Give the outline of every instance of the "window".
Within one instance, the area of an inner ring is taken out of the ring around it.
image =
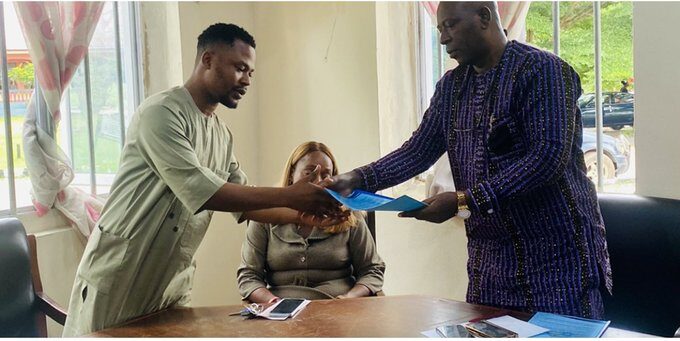
[[[436,84],[443,75],[446,70],[446,60],[449,58],[439,40],[439,33],[437,29],[435,20],[423,5],[418,5],[418,59],[420,78],[419,92],[420,94],[420,109],[418,113],[418,123],[422,120],[423,113],[428,108],[430,98],[434,95],[434,91]]]
[[[582,95],[578,102],[582,114],[583,132],[583,149],[589,178],[597,184],[598,191],[626,193],[635,193],[634,89],[632,28],[633,2],[596,2],[564,1],[560,2],[534,1],[530,5],[526,20],[526,43],[556,53],[573,67],[581,77]],[[451,65],[443,66],[449,62],[439,42],[439,35],[432,17],[421,3],[419,19],[420,58],[421,100],[422,109],[419,118],[427,107],[435,83]],[[601,131],[597,127],[598,117],[601,117]],[[601,162],[598,162],[598,151],[601,151]],[[596,105],[599,96],[601,105]]]
[[[556,53],[570,64],[581,76],[582,96],[579,100],[584,131],[583,149],[589,177],[597,184],[598,191],[628,193],[635,193],[634,89],[633,62],[633,2],[587,2],[566,1],[562,2],[532,2],[526,19],[527,43]],[[601,117],[602,130],[598,132],[596,121],[597,116]],[[599,108],[595,104],[598,93],[602,104]],[[602,150],[601,162],[597,162],[597,151]]]
[[[633,94],[627,93],[622,93],[618,92],[620,93],[613,93],[614,103],[634,103],[634,99]]]
[[[443,47],[440,43],[440,39],[439,32],[437,28],[436,20],[431,12],[432,8],[427,8],[426,3],[419,3],[415,6],[417,11],[417,67],[419,83],[418,85],[419,107],[417,111],[417,119],[416,121],[419,125],[422,120],[425,112],[429,106],[431,97],[434,95],[436,84],[450,66],[450,60]],[[448,160],[446,152],[434,165],[424,172],[415,177],[415,181],[425,183],[425,195],[430,197],[431,185],[432,181],[439,181],[434,177],[440,169],[448,167]],[[446,188],[452,191],[452,183],[447,183]]]
[[[62,118],[57,131],[50,132],[70,159],[76,175],[71,185],[95,195],[105,195],[109,189],[118,166],[127,124],[142,96],[139,75],[137,28],[137,11],[135,3],[106,2],[92,39],[86,59],[80,65],[63,97],[61,106]],[[28,101],[34,90],[39,91],[39,85],[35,80],[33,65],[12,3],[3,1],[0,22],[5,33],[0,38],[0,45],[4,46],[7,67],[2,67],[3,95],[0,99],[3,103],[4,111],[0,118],[0,125],[4,128],[0,134],[0,215],[14,214],[18,211],[31,210],[30,184],[22,148],[22,126]],[[38,110],[38,122],[45,122],[50,119],[48,113]]]

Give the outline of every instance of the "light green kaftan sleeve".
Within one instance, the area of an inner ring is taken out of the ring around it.
[[[248,181],[245,172],[241,169],[240,164],[237,160],[235,154],[232,152],[230,156],[229,165],[229,174],[228,182],[241,185],[246,185]],[[232,214],[235,219],[239,224],[245,220],[242,217],[243,212],[232,212]],[[233,141],[233,136],[230,130],[226,129],[230,137],[230,141]]]

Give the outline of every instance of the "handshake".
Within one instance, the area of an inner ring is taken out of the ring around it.
[[[297,182],[285,188],[290,194],[289,207],[295,209],[300,212],[298,217],[302,224],[323,227],[338,225],[346,222],[351,212],[325,190],[330,189],[344,196],[348,195],[361,186],[361,178],[357,171],[353,171],[324,179],[319,178],[319,167],[317,166],[314,171]],[[459,193],[453,192],[443,192],[427,199],[422,202],[422,206],[399,214],[400,217],[411,218],[437,223],[441,223],[455,216],[457,212],[459,197],[467,195],[463,192]]]
[[[360,186],[360,176],[353,171],[324,179],[320,179],[320,168],[318,165],[310,174],[304,177],[297,182],[283,189],[287,204],[287,206],[298,211],[298,218],[303,225],[323,227],[335,226],[346,223],[351,219],[350,210],[344,206],[327,192],[326,188],[331,189],[346,196]]]

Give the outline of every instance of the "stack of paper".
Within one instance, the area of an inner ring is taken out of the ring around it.
[[[456,327],[463,326],[469,331],[471,335],[478,337],[487,337],[490,335],[497,335],[494,337],[500,337],[497,331],[491,330],[488,325],[499,327],[503,330],[512,332],[502,337],[515,337],[526,338],[531,337],[546,338],[596,338],[601,336],[609,325],[611,321],[604,321],[539,312],[538,312],[527,322],[506,315],[504,316],[482,320],[478,322],[469,322],[458,325],[441,326],[435,329],[422,332],[424,336],[432,338],[447,337],[464,337]],[[448,333],[449,329],[453,333]]]
[[[498,317],[486,320],[485,321],[490,324],[509,330],[516,333],[518,337],[522,338],[526,338],[535,336],[548,331],[548,329],[515,318],[507,315]]]
[[[468,322],[458,325],[448,325],[437,327],[435,330],[420,332],[425,336],[430,338],[451,337],[457,338],[462,337],[492,337],[496,338],[507,337],[515,337],[526,338],[541,334],[549,330],[506,315],[500,317],[474,322]]]
[[[530,323],[549,329],[548,332],[541,334],[535,337],[546,337],[569,338],[577,337],[580,338],[596,338],[601,336],[610,324],[610,321],[605,321],[553,314],[549,313],[537,312],[529,321]]]

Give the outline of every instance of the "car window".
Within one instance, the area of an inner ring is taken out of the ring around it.
[[[578,103],[579,107],[584,108],[590,108],[594,107],[594,104],[595,94],[590,93],[592,94],[587,94],[583,95],[579,98]],[[612,94],[610,93],[603,93],[601,99],[602,106],[612,104]]]
[[[602,101],[603,105],[607,105],[612,104],[612,94],[610,93],[603,93],[602,96]]]
[[[579,107],[590,107],[594,106],[594,95],[592,94],[584,94],[579,98],[578,103]]]
[[[614,103],[621,104],[629,103],[633,103],[634,102],[634,98],[632,94],[628,93],[618,93],[614,94]]]

